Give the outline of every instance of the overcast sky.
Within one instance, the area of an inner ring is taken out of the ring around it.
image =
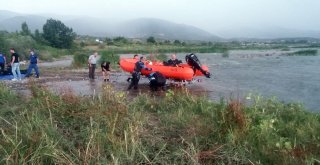
[[[28,0],[0,0],[0,10],[6,10],[29,14],[50,13],[65,15],[83,15],[95,17],[103,17],[107,19],[128,19],[146,17],[158,18],[185,24],[193,25],[213,33],[217,30],[226,28],[247,27],[277,27],[301,30],[320,30],[320,0]]]

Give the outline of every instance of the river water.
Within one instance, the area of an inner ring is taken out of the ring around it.
[[[221,98],[229,99],[230,97],[243,99],[250,95],[257,95],[269,98],[274,97],[286,103],[293,102],[303,103],[307,110],[315,112],[320,112],[320,56],[286,56],[283,51],[275,50],[252,50],[240,51],[238,50],[229,52],[229,57],[223,57],[218,53],[199,53],[197,55],[202,63],[208,65],[209,69],[212,74],[212,78],[197,77],[200,82],[195,82],[186,86],[193,93],[201,95],[207,95],[210,99],[217,100]],[[81,80],[71,80],[55,82],[48,81],[46,85],[51,89],[59,91],[65,91],[65,88],[69,88],[77,94],[84,95],[90,95],[101,92],[102,78],[99,71],[96,81],[90,81],[85,77]],[[129,84],[126,80],[130,74],[116,72],[111,74],[111,83],[117,91],[125,91]],[[148,81],[145,77],[139,83],[139,91],[129,90],[129,96],[134,97],[140,93],[145,93],[149,92],[148,85]],[[185,54],[177,54],[178,59],[184,59]],[[132,54],[122,55],[123,56],[132,57]]]
[[[307,110],[320,112],[320,56],[288,56],[282,55],[283,52],[275,50],[269,50],[267,51],[231,51],[228,58],[222,57],[221,54],[208,53],[198,54],[197,55],[202,63],[208,65],[213,77],[209,79],[205,79],[200,83],[195,83],[189,87],[193,90],[207,90],[209,97],[216,100],[222,97],[228,98],[238,96],[242,98],[250,94],[259,95],[266,97],[275,97],[284,102],[296,102],[303,103]],[[178,57],[183,58],[185,54],[178,54]]]

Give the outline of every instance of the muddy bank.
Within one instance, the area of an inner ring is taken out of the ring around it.
[[[184,88],[179,88],[179,90],[189,90],[192,94],[205,95],[214,100],[218,100],[222,98],[230,99],[231,97],[248,98],[254,98],[247,95],[259,95],[267,97],[275,97],[280,100],[286,102],[298,102],[304,104],[306,108],[312,111],[320,111],[319,107],[320,89],[319,83],[320,79],[319,72],[320,68],[320,56],[298,56],[294,57],[288,56],[283,56],[284,51],[276,50],[242,50],[240,51],[230,51],[228,57],[223,57],[222,54],[214,53],[207,53],[197,54],[201,62],[207,65],[213,77],[209,79],[202,77],[196,78],[201,81],[189,84]],[[103,82],[100,67],[96,71],[97,79],[93,81],[88,80],[88,69],[69,69],[73,59],[64,59],[63,62],[57,62],[54,64],[43,64],[40,67],[41,74],[39,79],[35,79],[38,84],[45,86],[56,93],[60,94],[68,89],[79,95],[90,95],[100,93]],[[115,90],[125,92],[129,84],[126,80],[130,74],[119,71],[120,72],[112,72],[110,85],[111,84]],[[25,95],[28,91],[27,83],[31,80],[24,80],[20,82],[3,81],[7,84],[14,90]],[[149,93],[148,84],[148,79],[142,78],[139,84],[139,91],[131,90],[127,94],[134,96],[140,93]],[[184,59],[185,54],[177,54],[179,59]],[[130,57],[133,55],[125,55]]]
[[[119,91],[126,92],[129,97],[133,97],[143,93],[158,96],[164,95],[164,91],[159,91],[155,93],[150,92],[148,84],[149,82],[146,77],[142,77],[139,83],[139,89],[137,90],[132,89],[128,92],[127,87],[129,86],[129,82],[126,81],[130,74],[120,71],[112,72],[110,78],[110,82],[104,82],[100,69],[96,73],[96,79],[92,80],[88,79],[88,74],[86,69],[67,69],[69,70],[49,68],[45,69],[43,68],[40,78],[26,78],[21,81],[15,81],[7,80],[1,81],[19,94],[21,96],[28,98],[31,94],[30,87],[33,82],[40,86],[44,87],[48,89],[54,93],[60,95],[70,92],[80,96],[90,96],[99,94],[101,92],[104,85],[107,84],[111,85],[115,91]],[[195,87],[193,84],[189,84],[187,88],[190,88],[193,93],[200,95],[206,95],[206,89],[204,88]],[[173,85],[168,85],[167,89],[178,90],[185,90],[184,87],[177,87]]]

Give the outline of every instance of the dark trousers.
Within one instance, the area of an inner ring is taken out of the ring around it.
[[[29,77],[32,71],[32,69],[34,69],[36,74],[36,77],[39,77],[39,72],[37,64],[30,64],[27,71],[26,76],[27,77]]]
[[[155,80],[151,80],[149,85],[151,90],[153,91],[157,91],[159,89],[157,88],[162,88],[162,90],[165,90],[165,83],[167,82],[158,82],[158,81],[154,79]]]
[[[135,88],[133,89],[138,89],[138,83],[140,79],[140,73],[134,72],[133,71],[132,76],[131,82],[128,88],[129,91],[133,86]]]
[[[91,64],[91,66],[89,66],[89,78],[91,79],[95,79],[95,72],[96,64]]]
[[[0,74],[4,74],[5,70],[5,64],[4,63],[0,63]]]

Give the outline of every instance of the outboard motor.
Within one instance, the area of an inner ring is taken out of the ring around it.
[[[201,66],[201,64],[199,60],[195,54],[191,53],[192,54],[187,54],[185,58],[187,63],[193,68],[193,69],[195,73],[197,69],[198,70],[202,72],[207,78],[211,78],[210,77],[211,74],[208,72],[204,70],[203,69]]]

